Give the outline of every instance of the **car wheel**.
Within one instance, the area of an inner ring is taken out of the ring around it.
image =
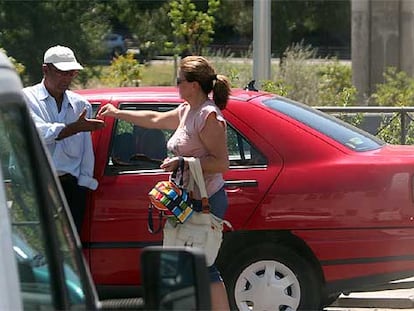
[[[318,310],[320,306],[320,291],[321,285],[317,276],[310,263],[292,249],[283,245],[277,244],[264,244],[252,247],[233,257],[234,259],[227,263],[223,270],[223,277],[225,282],[232,310],[278,310],[282,311],[305,310]]]

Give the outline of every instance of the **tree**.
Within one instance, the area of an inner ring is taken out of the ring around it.
[[[164,42],[171,40],[171,30],[167,14],[168,8],[168,3],[165,1],[140,1],[122,0],[115,2],[109,2],[109,10],[113,12],[117,12],[117,17],[120,23],[124,24],[129,30],[133,38],[133,43],[140,49],[142,60],[149,61],[157,54],[163,53],[164,47]]]
[[[23,80],[27,83],[33,83],[41,78],[41,67],[44,51],[51,46],[59,44],[71,47],[75,52],[81,63],[87,63],[91,61],[99,49],[101,44],[100,39],[107,29],[108,25],[107,15],[102,14],[100,0],[82,1],[60,0],[54,1],[14,1],[0,0],[0,46],[4,48],[19,62],[25,65],[27,77]]]
[[[329,0],[307,1],[297,1],[281,0],[272,2],[272,52],[279,56],[293,43],[301,43],[310,44],[314,47],[325,46],[330,46],[349,45],[350,37],[350,0],[341,0],[333,1]]]
[[[215,20],[214,15],[220,7],[220,0],[209,0],[207,12],[198,11],[195,4],[190,0],[174,0],[170,2],[170,9],[168,13],[174,37],[174,42],[169,42],[169,46],[176,51],[183,53],[201,55],[203,49],[211,42],[214,31]]]
[[[0,45],[14,58],[25,66],[27,77],[23,77],[25,83],[37,82],[41,77],[41,66],[44,50],[55,44],[67,45],[74,50],[81,63],[85,65],[92,64],[101,51],[103,34],[111,30],[124,29],[132,34],[140,49],[148,60],[158,53],[166,53],[165,48],[169,48],[169,53],[178,54],[184,53],[198,54],[214,40],[221,44],[250,44],[253,39],[253,0],[170,0],[119,0],[115,1],[101,0],[78,1],[68,0],[40,1],[15,0],[0,0]],[[285,49],[293,43],[303,42],[316,47],[322,45],[342,45],[349,46],[350,36],[350,0],[333,1],[329,0],[307,1],[272,0],[272,52],[277,56],[282,54]]]
[[[221,43],[237,43],[241,42],[251,44],[253,37],[253,1],[251,0],[236,1],[228,0],[222,0],[220,8],[217,13],[214,42]]]
[[[131,53],[127,53],[125,56],[120,56],[116,58],[112,61],[108,71],[107,75],[105,75],[103,80],[110,86],[138,86],[141,78],[141,66]]]
[[[20,63],[19,63],[12,57],[8,56],[8,58],[12,64],[15,68],[16,72],[20,75],[24,73],[25,69],[24,65]],[[7,56],[7,52],[4,49],[0,48],[0,52]]]
[[[272,31],[271,35],[272,45],[271,47],[274,57],[282,57],[285,50],[293,44],[303,42],[314,47],[343,46],[350,47],[350,0],[323,0],[303,1],[281,0],[271,0],[271,27]],[[234,45],[245,45],[246,49],[253,41],[253,0],[221,0],[220,10],[216,13],[216,23],[214,39],[214,44]]]

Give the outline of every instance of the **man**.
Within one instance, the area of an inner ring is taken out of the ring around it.
[[[52,158],[69,206],[77,229],[80,234],[86,206],[86,197],[88,189],[95,190],[98,185],[97,180],[93,178],[94,162],[94,156],[90,132],[104,127],[104,121],[91,118],[92,110],[90,103],[81,96],[68,89],[73,79],[83,67],[78,63],[73,52],[70,48],[58,45],[50,48],[44,53],[44,62],[42,66],[43,80],[38,84],[22,89],[40,135],[44,140]]]

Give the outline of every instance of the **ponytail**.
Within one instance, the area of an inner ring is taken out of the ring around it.
[[[216,75],[216,79],[213,83],[213,100],[218,108],[221,110],[225,109],[230,93],[231,90],[230,83],[227,77],[223,75]]]

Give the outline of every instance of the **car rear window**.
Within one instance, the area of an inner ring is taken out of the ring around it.
[[[380,148],[385,142],[370,134],[335,117],[305,105],[285,99],[277,98],[263,100],[263,104],[272,109],[288,116],[310,127],[331,138],[352,150],[359,152],[373,150]]]

